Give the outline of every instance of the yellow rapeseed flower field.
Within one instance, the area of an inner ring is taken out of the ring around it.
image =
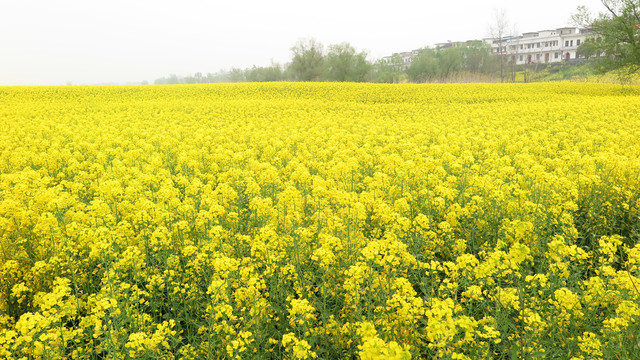
[[[0,359],[402,359],[419,358],[452,359],[568,359],[633,358],[640,350],[640,89],[618,85],[565,83],[521,84],[390,85],[317,83],[275,83],[181,86],[71,87],[0,87]]]

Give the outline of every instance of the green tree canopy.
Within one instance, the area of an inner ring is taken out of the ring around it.
[[[440,71],[438,58],[435,50],[426,48],[421,50],[411,63],[407,71],[410,80],[414,82],[426,82],[431,81],[438,77]]]
[[[462,57],[463,64],[462,66],[464,70],[471,72],[479,72],[486,73],[495,71],[496,57],[491,55],[491,49],[490,45],[482,41],[473,41],[460,49]]]
[[[593,20],[586,7],[579,7],[577,13],[572,16],[575,24],[591,28],[595,39],[588,45],[596,48],[584,49],[594,53],[602,52],[606,55],[598,63],[598,70],[602,71],[615,70],[628,75],[636,73],[640,68],[640,0],[600,0],[606,9]]]
[[[291,49],[293,57],[289,67],[290,71],[296,80],[305,81],[320,81],[325,68],[325,58],[322,44],[314,39],[299,40]]]
[[[464,46],[459,46],[455,45],[444,49],[437,49],[436,54],[439,65],[439,72],[438,76],[441,78],[446,79],[462,70],[464,58],[463,55],[463,50]]]
[[[364,52],[357,52],[355,48],[348,43],[343,43],[335,45],[330,45],[328,53],[326,57],[327,75],[327,79],[331,81],[337,81],[342,82],[346,81],[357,82],[363,82],[369,80],[369,76],[371,71],[372,65],[366,60],[367,54]]]
[[[285,76],[280,65],[276,64],[272,64],[271,66],[265,67],[256,67],[255,65],[251,68],[245,70],[245,76],[247,81],[252,82],[259,82],[280,81],[284,80]]]
[[[396,83],[400,82],[400,81],[405,69],[405,64],[403,58],[399,54],[395,54],[389,58],[385,59],[378,59],[373,65],[373,81],[380,83]]]

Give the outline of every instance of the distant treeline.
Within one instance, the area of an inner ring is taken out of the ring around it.
[[[200,73],[183,77],[172,75],[155,80],[154,84],[189,84],[227,82],[307,81],[336,81],[389,83],[412,82],[443,82],[476,80],[489,81],[499,75],[500,58],[492,55],[490,46],[482,41],[450,44],[446,47],[425,48],[412,55],[412,61],[408,62],[399,54],[395,54],[391,57],[376,60],[372,62],[367,59],[367,53],[356,49],[348,43],[329,45],[326,50],[320,42],[311,39],[298,41],[291,49],[292,58],[286,65],[274,64],[264,67],[254,67],[243,69],[234,68],[230,70],[204,74]]]

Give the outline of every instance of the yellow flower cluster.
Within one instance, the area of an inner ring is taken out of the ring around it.
[[[166,359],[304,359],[323,358],[400,359],[556,358],[569,359],[633,358],[640,340],[640,89],[602,84],[499,84],[411,85],[270,83],[137,87],[16,87],[0,89],[0,359]]]

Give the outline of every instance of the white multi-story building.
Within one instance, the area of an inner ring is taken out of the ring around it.
[[[402,58],[403,66],[405,69],[409,67],[414,58],[418,55],[420,50],[418,49],[419,50],[415,50],[404,52],[400,52],[393,55],[398,55]],[[382,58],[383,60],[388,62],[389,63],[393,62],[392,61],[392,56],[387,56]]]
[[[569,61],[579,58],[577,50],[581,43],[583,43],[588,35],[589,30],[572,27],[566,27],[553,30],[546,30],[535,32],[524,33],[520,36],[507,37],[500,39],[484,39],[491,45],[493,53],[508,57],[508,61],[517,64],[546,63]]]
[[[548,63],[571,61],[580,58],[577,53],[577,48],[585,41],[591,30],[572,27],[564,27],[553,30],[546,30],[535,32],[528,32],[518,36],[503,37],[502,39],[492,38],[482,39],[491,46],[493,54],[500,55],[507,57],[509,62],[517,64]],[[414,50],[410,51],[397,53],[402,59],[405,69],[410,66],[414,58],[418,55],[420,50]],[[455,44],[464,44],[468,46],[474,41],[460,42],[454,43],[449,41],[445,43],[434,44],[436,48],[444,49],[452,46]],[[391,63],[392,56],[382,57],[382,59]]]

